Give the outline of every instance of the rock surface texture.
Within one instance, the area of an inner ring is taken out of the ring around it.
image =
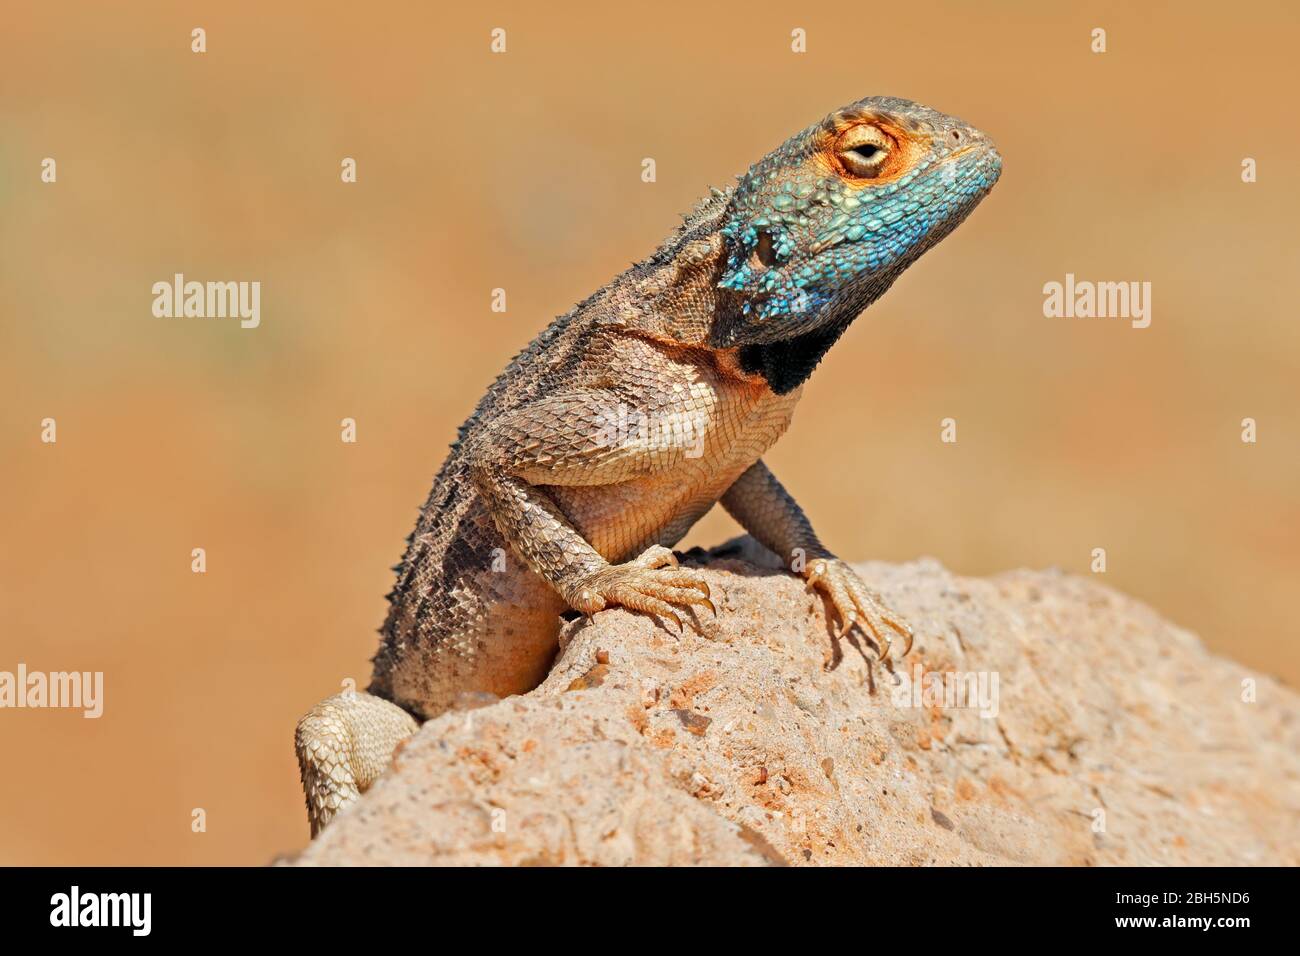
[[[466,698],[463,708],[429,722],[396,753],[393,769],[297,857],[298,864],[867,865],[1300,864],[1300,696],[1273,679],[1207,653],[1196,638],[1144,606],[1093,581],[1054,572],[1017,571],[982,580],[955,576],[933,561],[860,565],[859,571],[917,630],[916,648],[891,674],[876,663],[870,645],[833,641],[820,599],[746,538],[707,554],[696,551],[685,560],[706,568],[719,616],[699,611],[702,637],[617,608],[565,626],[559,655],[545,683],[526,695],[498,701]],[[943,695],[939,682],[970,693]]]

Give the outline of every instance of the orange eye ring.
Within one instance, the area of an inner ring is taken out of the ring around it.
[[[858,117],[840,124],[827,135],[819,152],[821,161],[848,185],[862,187],[893,181],[905,174],[928,150],[931,138],[922,130],[907,130],[882,115]]]
[[[838,139],[835,146],[837,159],[847,175],[863,179],[874,179],[886,166],[891,156],[897,149],[897,142],[877,126],[862,123],[845,131]]]

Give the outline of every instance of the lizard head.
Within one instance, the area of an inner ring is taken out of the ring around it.
[[[745,370],[762,373],[778,394],[798,388],[844,329],[916,259],[955,228],[991,189],[1000,175],[1001,158],[988,136],[958,119],[903,99],[877,97],[860,100],[796,135],[750,168],[732,192],[722,231],[725,261],[719,285],[726,302],[711,331],[711,344],[720,348],[738,347]]]

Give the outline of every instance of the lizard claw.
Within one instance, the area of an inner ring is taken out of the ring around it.
[[[653,545],[644,551],[629,563],[635,566],[653,569],[679,566],[678,559],[672,550],[662,545]]]
[[[583,582],[570,603],[576,609],[589,615],[612,604],[618,605],[674,621],[678,634],[684,633],[684,625],[676,608],[697,605],[707,606],[716,618],[717,611],[712,601],[710,588],[698,571],[680,567],[676,558],[669,549],[656,544],[631,561],[602,569]],[[692,619],[692,626],[699,632],[699,625]]]
[[[883,664],[889,656],[894,642],[888,632],[892,629],[907,640],[898,658],[905,658],[913,646],[913,632],[902,618],[886,606],[880,597],[868,588],[848,565],[838,559],[818,559],[810,564],[805,573],[809,589],[821,590],[842,625],[835,639],[841,639],[855,628],[870,635],[876,644],[878,658]]]

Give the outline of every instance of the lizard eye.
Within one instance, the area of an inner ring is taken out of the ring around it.
[[[875,126],[864,125],[848,130],[841,138],[837,147],[838,157],[847,172],[856,177],[869,178],[876,176],[884,166],[891,153],[894,144],[888,136]]]

